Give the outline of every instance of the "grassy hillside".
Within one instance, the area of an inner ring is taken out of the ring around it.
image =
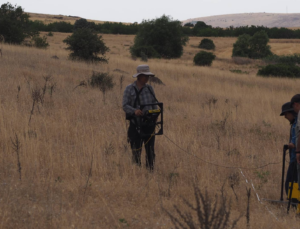
[[[281,105],[289,100],[294,94],[299,93],[298,80],[261,78],[255,75],[262,62],[252,61],[245,65],[235,64],[230,57],[234,38],[215,38],[217,60],[209,67],[195,67],[192,62],[201,38],[191,38],[181,59],[167,60],[152,59],[148,61],[150,68],[167,86],[154,85],[157,97],[165,105],[165,136],[156,137],[156,163],[154,173],[149,173],[144,166],[140,168],[131,163],[131,154],[126,137],[127,125],[121,105],[122,95],[125,86],[133,82],[132,74],[141,61],[131,59],[128,49],[135,36],[103,35],[104,40],[111,50],[109,54],[109,64],[92,64],[68,61],[68,54],[62,41],[68,34],[54,33],[53,37],[47,38],[51,46],[46,50],[18,46],[4,45],[0,68],[0,146],[1,150],[0,185],[0,228],[174,228],[164,209],[175,215],[174,203],[183,211],[192,211],[182,202],[182,197],[195,204],[193,185],[197,185],[204,193],[206,189],[212,199],[221,194],[222,186],[224,195],[231,200],[231,219],[246,214],[247,202],[246,188],[252,189],[250,203],[250,229],[298,228],[299,222],[294,213],[286,215],[286,208],[258,201],[256,194],[261,198],[280,199],[281,163],[266,166],[260,169],[248,169],[275,162],[282,162],[282,145],[287,143],[289,135],[289,124],[280,114]],[[88,81],[93,71],[106,72],[113,75],[116,86],[106,96],[106,105],[102,100],[102,94],[99,90],[88,87],[76,87],[82,81]],[[272,51],[277,54],[288,54],[299,51],[299,40],[271,40]],[[47,75],[52,79],[47,83],[43,103],[39,102],[35,106],[30,123],[29,119],[33,105],[32,91],[42,91]],[[17,154],[12,143],[16,143],[16,135],[20,141],[19,158],[21,165],[21,182],[19,178]],[[237,224],[237,228],[247,228],[244,215]],[[202,160],[229,167],[245,167],[241,169],[217,167]],[[189,153],[184,152],[166,138],[166,136]],[[240,70],[247,74],[237,74],[229,70]],[[120,84],[122,74],[126,79]],[[51,88],[54,84],[54,89],[51,96]]]
[[[67,22],[73,24],[75,23],[75,21],[80,19],[82,17],[69,15],[68,16],[64,15],[56,15],[44,14],[32,13],[28,13],[30,16],[30,20],[35,21],[33,20],[38,20],[43,22],[43,23],[47,24],[55,22],[60,22],[62,21]],[[90,22],[95,22],[96,24],[100,23],[104,23],[106,21],[102,21],[87,19]],[[128,23],[123,23],[126,24]]]

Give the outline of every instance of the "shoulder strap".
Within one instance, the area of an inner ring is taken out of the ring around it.
[[[158,104],[158,101],[154,94],[150,88],[150,87],[147,86],[147,87],[149,91],[156,101]]]
[[[142,90],[139,91],[135,88],[137,87],[133,87],[136,93],[136,98],[134,104],[135,109],[137,105],[142,105],[140,104],[140,100],[139,96],[142,91],[144,87],[140,89]]]

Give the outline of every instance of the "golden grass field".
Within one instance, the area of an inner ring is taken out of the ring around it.
[[[46,50],[10,45],[2,45],[3,55],[0,59],[0,161],[0,228],[158,228],[174,228],[165,210],[178,217],[173,205],[177,205],[183,212],[192,210],[183,203],[182,197],[195,204],[193,185],[198,186],[204,194],[206,189],[212,199],[221,194],[221,189],[224,184],[224,193],[231,202],[231,221],[243,214],[236,228],[247,228],[246,219],[247,197],[245,188],[251,188],[252,181],[259,198],[280,199],[281,163],[267,166],[260,169],[244,169],[216,167],[199,159],[231,167],[255,167],[282,160],[282,146],[287,143],[289,136],[289,123],[280,114],[282,104],[289,101],[294,94],[299,93],[299,80],[257,77],[256,73],[262,62],[254,61],[246,65],[236,65],[231,58],[231,50],[236,38],[214,38],[217,58],[211,67],[198,67],[193,65],[193,57],[200,50],[196,47],[202,38],[191,38],[180,59],[168,60],[153,59],[148,61],[150,68],[167,86],[154,85],[157,98],[165,104],[165,136],[156,137],[156,161],[154,173],[146,171],[143,151],[143,166],[139,168],[131,163],[131,153],[126,137],[127,126],[122,108],[122,94],[125,86],[133,82],[132,75],[141,61],[130,58],[129,46],[133,44],[134,36],[116,35],[102,35],[106,45],[110,48],[108,64],[90,64],[68,60],[68,53],[62,40],[69,34],[55,33],[53,37],[48,37],[50,47]],[[299,228],[299,219],[293,210],[287,216],[285,207],[258,201],[256,194],[252,188],[250,203],[250,229]],[[76,87],[81,81],[90,79],[93,71],[107,72],[113,76],[116,84],[113,90],[106,93],[106,105],[102,100],[102,92],[90,87]],[[273,52],[280,55],[300,52],[299,40],[271,40],[270,44]],[[53,78],[48,82],[43,104],[36,105],[30,124],[29,119],[33,101],[31,96],[32,90],[43,88],[46,75]],[[20,142],[21,182],[19,178],[17,155],[13,148],[16,134]],[[169,137],[192,155],[185,154],[165,137]],[[233,73],[229,70],[243,70],[249,74]],[[49,88],[55,84],[55,89],[51,97]],[[124,83],[120,85],[120,75],[125,77]],[[59,59],[50,58],[56,55]],[[241,170],[249,182],[241,174]]]

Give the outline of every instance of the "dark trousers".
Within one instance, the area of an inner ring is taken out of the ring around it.
[[[155,125],[154,127],[147,127],[143,129],[143,132],[148,135],[147,136],[141,137],[135,125],[131,122],[128,131],[128,139],[130,143],[132,151],[132,159],[136,164],[141,165],[141,155],[143,142],[146,145],[144,145],[146,152],[146,167],[151,170],[155,169],[154,168],[155,156],[154,148],[155,140],[155,135],[151,137],[155,129]]]
[[[297,163],[296,161],[291,163],[290,162],[288,169],[286,178],[285,187],[286,194],[288,195],[289,183],[290,182],[298,182],[297,171]]]

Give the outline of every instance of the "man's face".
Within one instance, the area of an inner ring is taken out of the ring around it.
[[[284,115],[285,118],[291,122],[295,119],[294,114],[290,112],[285,112]]]
[[[147,83],[149,79],[149,75],[140,75],[139,74],[138,79],[140,82],[140,83],[145,84]]]
[[[295,112],[298,114],[298,113],[300,110],[300,103],[296,102],[292,104],[292,106]]]

